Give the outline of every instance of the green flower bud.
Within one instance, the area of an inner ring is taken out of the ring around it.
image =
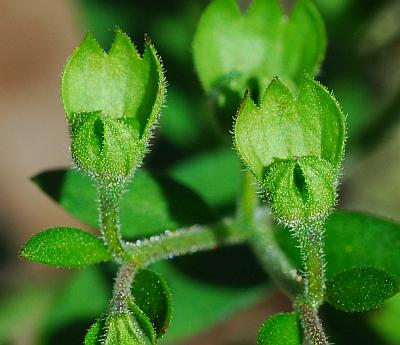
[[[140,164],[145,151],[145,147],[139,139],[139,125],[136,119],[127,117],[121,118],[115,118],[105,115],[100,112],[94,112],[92,113],[84,113],[74,114],[71,121],[70,130],[72,140],[71,145],[71,151],[73,159],[79,168],[94,177],[100,179],[109,178],[122,178],[129,175],[134,167]]]
[[[293,227],[307,220],[315,220],[324,219],[332,210],[336,202],[336,170],[331,164],[324,160],[314,157],[302,157],[297,159],[278,161],[271,165],[265,175],[263,186],[272,209],[277,219],[286,225]]]
[[[344,150],[346,133],[344,116],[338,104],[331,94],[319,83],[305,75],[299,91],[295,96],[279,79],[274,79],[267,88],[259,105],[255,104],[253,100],[246,94],[239,109],[234,129],[236,149],[244,162],[252,172],[263,189],[277,219],[289,226],[294,227],[300,223],[312,220],[323,220],[331,211],[336,201],[336,186]]]
[[[150,342],[141,329],[135,318],[128,312],[121,312],[108,317],[105,322],[99,321],[95,322],[88,331],[85,337],[85,345],[148,345]]]
[[[62,79],[62,98],[72,139],[71,148],[72,157],[79,168],[97,179],[117,181],[121,179],[128,178],[141,163],[150,139],[152,131],[158,119],[165,94],[165,82],[161,63],[151,42],[146,39],[144,53],[141,58],[127,35],[116,29],[115,38],[109,53],[105,53],[93,37],[89,34],[69,59],[64,71]]]

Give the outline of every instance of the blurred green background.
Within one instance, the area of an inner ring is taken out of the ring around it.
[[[167,103],[145,167],[155,171],[174,169],[179,172],[179,166],[195,166],[198,160],[207,160],[222,167],[236,166],[229,153],[231,145],[229,138],[219,128],[209,101],[201,88],[192,63],[191,43],[198,19],[209,1],[171,0],[167,1],[125,0],[37,0],[33,2],[20,0],[1,0],[0,41],[1,45],[0,64],[0,228],[0,345],[78,344],[90,322],[104,310],[110,291],[112,271],[111,267],[69,272],[25,262],[17,258],[18,250],[29,237],[40,230],[55,225],[85,226],[70,217],[30,182],[30,177],[49,168],[69,166],[68,136],[59,96],[59,77],[66,59],[89,29],[106,49],[110,46],[115,25],[128,33],[141,51],[144,33],[149,35],[163,60],[169,85]],[[339,208],[366,211],[400,222],[400,0],[314,0],[327,25],[328,49],[319,78],[335,95],[348,117],[349,134]],[[247,305],[239,303],[214,320],[219,322],[209,331],[204,330],[212,321],[193,327],[194,338],[187,341],[191,334],[182,335],[182,344],[254,344],[258,327],[268,314],[289,308],[288,301],[270,286],[264,290],[262,299],[249,296]],[[323,311],[330,333],[337,344],[400,345],[400,297],[394,297],[377,311],[351,315],[334,311],[327,307]],[[213,201],[222,212],[229,212],[235,204],[235,193],[223,188]],[[200,268],[197,276],[201,286],[201,265],[208,259],[199,254],[190,259],[190,265]],[[240,261],[243,256],[250,260],[245,248],[237,248],[232,255]],[[256,268],[250,284],[263,288]],[[219,260],[225,256],[223,252],[212,259]],[[290,8],[291,1],[284,1],[285,8]],[[241,6],[246,7],[248,1],[241,1]],[[196,310],[191,310],[189,315],[196,316]],[[231,293],[222,289],[220,294]],[[241,309],[233,315],[229,312]],[[199,178],[208,178],[199,173]]]

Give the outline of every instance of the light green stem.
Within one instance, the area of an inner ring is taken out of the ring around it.
[[[130,243],[127,247],[131,256],[130,260],[134,261],[138,267],[145,267],[155,262],[177,256],[184,255],[200,251],[214,249],[222,245],[226,245],[245,242],[248,238],[248,233],[239,230],[232,221],[227,220],[221,223],[209,226],[194,226],[186,230],[168,231],[161,235],[155,236],[148,239],[138,241],[135,243]]]
[[[294,299],[302,290],[303,279],[298,273],[297,269],[290,263],[286,255],[280,247],[275,238],[274,231],[278,231],[272,226],[271,217],[268,216],[266,209],[257,209],[255,223],[256,224],[251,241],[252,246],[257,256],[267,272],[275,282],[290,298]]]
[[[117,184],[99,183],[98,186],[99,210],[100,222],[100,229],[105,243],[110,252],[117,261],[122,262],[129,258],[127,255],[123,245],[120,233],[119,212],[119,204],[123,190],[121,185]]]
[[[318,308],[323,303],[325,288],[325,269],[324,246],[324,227],[322,221],[309,220],[300,225],[293,230],[299,241],[301,253],[305,270],[305,283],[303,295],[299,297],[296,303],[301,319],[305,337],[309,344],[316,345],[329,345],[328,341],[318,315]]]
[[[270,215],[265,208],[258,208],[257,186],[251,173],[247,170],[242,176],[242,188],[239,201],[237,218],[239,226],[251,234],[249,237],[250,244],[263,267],[279,287],[281,287],[289,297],[295,297],[301,290],[301,276],[297,275],[297,270],[292,266],[284,253],[279,246],[275,239],[273,232],[275,230],[272,224]]]
[[[298,238],[305,271],[305,284],[304,297],[308,305],[317,308],[323,303],[325,287],[325,268],[324,245],[324,227],[322,221],[305,221],[294,229],[294,235]]]

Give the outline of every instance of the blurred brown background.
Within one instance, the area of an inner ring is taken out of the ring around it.
[[[0,0],[0,218],[0,248],[2,252],[0,267],[0,286],[7,288],[29,281],[42,281],[44,277],[37,272],[53,275],[58,274],[56,270],[22,261],[17,258],[18,250],[29,237],[40,230],[55,225],[79,225],[29,181],[30,177],[45,169],[70,165],[68,149],[69,141],[59,94],[60,73],[67,57],[79,43],[87,29],[86,19],[81,13],[78,2],[70,0],[34,0]],[[360,55],[369,54],[371,60],[367,63],[371,78],[375,80],[374,98],[383,100],[378,106],[389,112],[390,128],[385,128],[385,134],[373,148],[368,148],[368,155],[355,150],[346,162],[344,173],[346,179],[343,185],[341,208],[364,210],[400,221],[400,121],[392,121],[399,118],[400,106],[396,108],[400,79],[400,14],[398,1],[390,2],[370,18],[368,28],[361,26],[360,35],[365,41],[366,52],[360,51]],[[281,295],[273,295],[269,301],[258,305],[233,318],[231,323],[221,326],[194,341],[185,344],[224,344],[227,340],[221,334],[230,333],[231,343],[244,343],[250,334],[255,334],[259,324],[269,312],[287,308],[287,301]],[[28,332],[16,338],[15,344],[31,345]],[[243,336],[238,335],[238,324],[247,330]],[[395,35],[389,42],[382,33]],[[331,28],[341,23],[331,18]],[[378,45],[380,50],[377,54],[369,52]],[[316,1],[322,6],[329,6],[326,1]],[[336,53],[330,49],[331,60]],[[360,102],[368,100],[358,96]],[[348,113],[352,109],[344,107]]]

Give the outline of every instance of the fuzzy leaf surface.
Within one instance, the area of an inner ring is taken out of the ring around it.
[[[139,308],[148,318],[152,323],[157,336],[160,337],[165,333],[170,323],[172,314],[172,296],[167,283],[164,278],[154,271],[146,269],[140,269],[135,275],[132,287],[132,294],[135,303]]]
[[[391,276],[383,269],[371,267],[355,267],[341,272],[333,277],[327,284],[326,297],[329,303],[337,309],[349,312],[357,312],[366,311],[380,306],[386,300],[399,292],[399,284],[398,280]]]
[[[279,313],[269,318],[261,327],[258,334],[257,341],[258,345],[302,345],[302,332],[297,313]]]
[[[26,243],[21,252],[20,255],[26,259],[37,262],[50,265],[70,267],[81,267],[110,260],[111,256],[102,240],[91,234],[82,230],[74,228],[59,227],[46,230],[35,235]]]
[[[363,296],[354,297],[372,296],[376,295],[374,283],[372,277],[376,276],[383,286],[387,285],[386,294],[382,292],[376,300],[382,302],[393,295],[395,282],[400,280],[400,269],[398,263],[400,259],[400,225],[385,219],[363,213],[339,211],[333,214],[328,218],[325,227],[326,231],[325,242],[325,255],[327,264],[326,277],[328,282],[334,282],[336,278],[344,280],[353,275],[360,286],[354,293],[363,287]],[[280,244],[296,267],[302,270],[301,258],[298,248],[298,243],[292,238],[287,229],[279,228],[275,234]],[[368,307],[368,298],[363,302],[357,302],[360,310]],[[367,270],[365,274],[361,274],[363,270]],[[356,311],[356,307],[352,308]]]
[[[380,217],[358,212],[339,211],[329,216],[325,225],[325,253],[327,264],[326,277],[328,281],[337,274],[350,268],[359,266],[364,267],[375,267],[384,269],[391,275],[400,279],[400,267],[396,264],[400,259],[400,225],[396,223]],[[280,227],[275,232],[277,239],[295,266],[301,269],[301,259],[299,251],[297,247],[297,243],[291,236],[288,230]]]

